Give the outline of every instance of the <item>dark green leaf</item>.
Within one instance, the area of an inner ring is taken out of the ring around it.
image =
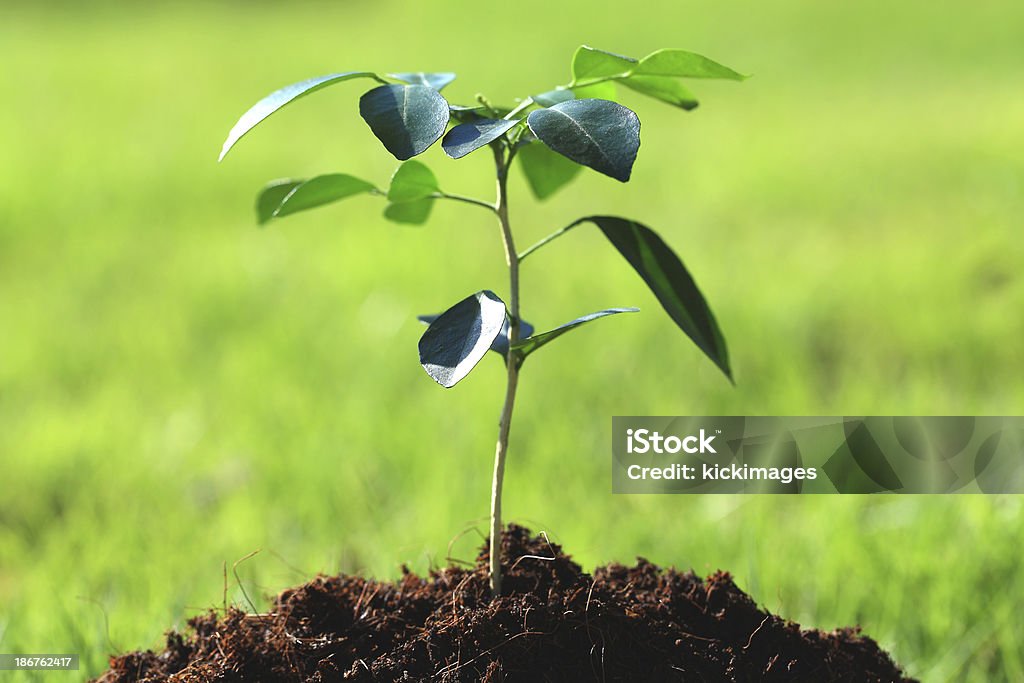
[[[637,65],[637,60],[587,46],[580,46],[574,54],[572,65],[572,72],[574,83],[587,80],[628,74]]]
[[[573,226],[589,221],[597,225],[604,234],[647,284],[672,319],[727,376],[732,379],[725,340],[711,311],[699,289],[679,258],[654,231],[641,224],[622,218],[606,216],[590,216],[576,221]]]
[[[538,200],[545,200],[569,183],[580,173],[581,167],[563,156],[554,152],[544,145],[537,141],[518,147],[516,158],[525,176],[531,191]]]
[[[486,353],[501,332],[506,319],[506,306],[493,292],[485,290],[470,296],[456,304],[440,315],[428,328],[419,341],[419,354],[421,364],[429,375],[443,387],[450,388],[466,376]]]
[[[403,224],[416,225],[424,224],[428,219],[432,209],[435,200],[427,198],[414,201],[390,204],[385,208],[384,217],[394,222]]]
[[[377,78],[376,74],[369,72],[344,72],[317,77],[289,85],[266,96],[250,108],[238,121],[230,131],[224,143],[218,161],[222,160],[235,143],[254,127],[279,109],[299,98],[321,89],[337,83],[357,78]]]
[[[533,133],[551,149],[580,164],[585,165],[622,182],[628,182],[640,143],[640,123],[636,114],[627,108],[611,101],[596,99],[584,99],[564,102],[546,109],[535,110],[527,117],[528,124]]]
[[[503,357],[507,357],[509,332],[509,321],[506,319],[501,331],[492,343],[490,349]],[[524,339],[533,334],[534,329],[532,325],[525,321],[520,321],[519,332],[520,339]],[[428,325],[432,324],[439,316],[437,313],[433,315],[421,315],[416,317],[419,321]]]
[[[427,198],[440,190],[436,177],[426,165],[416,160],[409,160],[400,165],[392,177],[386,199],[394,203],[409,202]]]
[[[353,195],[377,191],[376,187],[371,183],[347,174],[328,174],[315,177],[301,183],[283,198],[272,214],[276,219],[305,210],[317,207],[343,199]]]
[[[519,120],[491,119],[485,119],[469,123],[465,123],[454,127],[447,133],[442,141],[443,151],[451,158],[458,159],[495,140],[521,121]]]
[[[640,311],[636,308],[614,308],[600,311],[583,316],[549,331],[523,339],[513,345],[513,349],[521,352],[524,357],[551,341],[574,328],[594,320],[615,314]]]
[[[261,190],[257,198],[256,207],[258,223],[262,225],[269,221],[286,196],[296,187],[301,184],[303,180],[282,179],[270,182]]]
[[[455,80],[457,74],[446,72],[437,73],[423,72],[408,72],[404,73],[393,73],[387,75],[410,84],[416,84],[431,87],[439,91]]]
[[[377,87],[360,97],[360,114],[370,127],[374,134],[395,157],[403,161],[423,152],[441,137],[447,125],[450,115],[448,103],[434,88],[422,85],[404,85],[392,84]]]
[[[632,73],[639,75],[739,80],[744,80],[748,77],[698,54],[679,49],[661,49],[643,58],[636,66]]]
[[[620,82],[631,89],[675,106],[688,110],[692,110],[698,106],[698,101],[690,91],[677,80],[669,77],[657,76],[633,76]]]

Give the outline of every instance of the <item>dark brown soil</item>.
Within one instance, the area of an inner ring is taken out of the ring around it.
[[[97,680],[103,683],[175,681],[180,683],[221,682],[325,683],[329,681],[619,681],[749,682],[757,681],[862,682],[910,681],[874,641],[849,628],[826,633],[807,629],[763,611],[722,571],[702,580],[694,574],[661,569],[641,558],[634,568],[611,564],[588,575],[556,546],[514,525],[503,536],[503,556],[508,559],[503,597],[490,600],[484,552],[473,570],[451,567],[422,578],[408,572],[393,584],[350,576],[322,577],[278,595],[270,615],[250,615],[234,608],[222,615],[213,612],[193,618],[189,635],[170,633],[163,653],[137,652],[111,658],[111,669]]]

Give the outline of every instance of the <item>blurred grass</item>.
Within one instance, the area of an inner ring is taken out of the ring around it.
[[[394,576],[403,561],[419,571],[444,562],[448,540],[485,514],[502,368],[493,358],[453,392],[442,392],[416,365],[417,313],[436,311],[480,287],[505,292],[501,250],[490,217],[470,207],[440,205],[424,230],[387,224],[374,198],[360,198],[257,230],[250,209],[255,190],[270,178],[342,170],[384,183],[395,165],[357,117],[355,83],[325,91],[267,122],[218,167],[214,161],[224,134],[245,107],[279,85],[336,69],[452,69],[461,75],[445,94],[466,102],[479,90],[501,102],[566,81],[571,51],[582,42],[636,56],[665,45],[698,50],[757,77],[743,84],[694,83],[704,105],[692,115],[628,94],[644,122],[643,148],[628,187],[589,173],[547,205],[533,205],[518,175],[512,191],[514,219],[523,246],[585,212],[624,214],[655,227],[678,249],[708,297],[729,340],[738,382],[734,390],[668,321],[639,281],[597,235],[580,231],[534,257],[525,267],[524,315],[542,329],[602,307],[639,304],[643,314],[604,323],[547,348],[527,366],[514,427],[505,503],[510,518],[548,531],[586,566],[638,556],[705,572],[725,567],[765,606],[806,625],[827,628],[858,623],[926,681],[1009,681],[1023,678],[1024,513],[1020,497],[751,498],[612,497],[607,475],[610,416],[617,414],[1020,414],[1024,405],[1024,242],[1019,238],[1024,204],[1023,5],[1004,0],[937,8],[927,3],[656,3],[630,8],[571,0],[521,3],[501,14],[472,3],[128,4],[8,3],[0,28],[0,150],[0,652],[76,651],[94,676],[110,651],[159,646],[161,632],[222,599],[222,566],[264,548],[238,570],[251,595],[270,594],[322,570]],[[425,155],[449,191],[490,196],[487,155],[451,163],[436,148]],[[469,533],[454,548],[469,559],[479,538]],[[243,600],[233,581],[227,599]]]

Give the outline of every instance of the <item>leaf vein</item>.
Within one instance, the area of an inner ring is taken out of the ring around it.
[[[560,110],[552,108],[547,111],[556,112],[564,117],[580,130],[583,134],[593,145],[604,159],[607,162],[614,167],[614,163],[601,146],[596,139],[592,137],[584,127],[572,117]]]

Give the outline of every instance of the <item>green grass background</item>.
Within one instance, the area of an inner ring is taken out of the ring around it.
[[[1020,497],[612,497],[608,475],[610,417],[617,414],[1020,414],[1024,408],[1024,87],[1024,4],[1017,2],[648,2],[357,2],[341,3],[6,3],[0,23],[0,534],[0,652],[80,652],[88,675],[101,673],[109,653],[158,646],[163,631],[222,601],[222,567],[262,548],[238,569],[244,586],[257,600],[321,571],[394,576],[404,562],[420,572],[444,562],[449,539],[485,516],[503,368],[493,357],[449,393],[430,382],[416,362],[417,313],[434,312],[480,288],[507,289],[497,230],[485,212],[458,204],[441,206],[422,230],[386,223],[377,198],[357,198],[258,230],[252,216],[253,193],[268,179],[343,170],[384,184],[396,165],[357,117],[358,81],[323,91],[269,120],[218,167],[214,160],[229,126],[250,103],[283,84],[335,70],[455,70],[461,76],[445,93],[458,102],[483,92],[499,103],[567,81],[570,55],[580,42],[636,56],[667,45],[699,51],[756,76],[745,83],[693,83],[704,104],[693,114],[625,93],[643,120],[643,143],[631,183],[624,186],[590,172],[546,205],[534,204],[517,172],[511,187],[513,218],[523,246],[587,212],[626,215],[658,229],[682,256],[710,300],[730,344],[738,383],[734,389],[671,323],[635,275],[594,230],[574,233],[534,256],[524,267],[524,315],[543,329],[604,306],[639,305],[643,314],[603,321],[547,347],[525,367],[505,488],[507,517],[548,532],[585,566],[642,555],[660,564],[729,571],[763,606],[806,625],[828,629],[857,622],[924,681],[1024,681],[1024,511]],[[454,163],[435,148],[424,155],[449,191],[490,197],[490,162],[485,152]],[[471,533],[454,545],[454,555],[470,559],[480,538]],[[36,680],[73,680],[83,674],[48,673]],[[243,601],[233,578],[227,599]],[[33,680],[6,671],[0,681]]]

